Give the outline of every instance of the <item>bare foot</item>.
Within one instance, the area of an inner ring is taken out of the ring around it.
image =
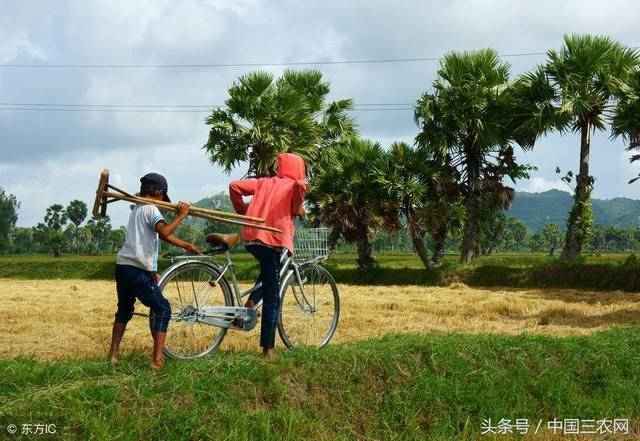
[[[247,300],[247,301],[244,306],[247,308],[254,308],[255,304],[256,303],[252,300]],[[261,317],[261,311],[259,310],[257,310],[257,316],[260,317]]]
[[[277,355],[275,348],[264,348],[263,351],[263,356],[267,358],[275,358]]]
[[[149,367],[152,369],[158,370],[163,368],[164,364],[165,363],[161,360],[153,360],[149,363]]]

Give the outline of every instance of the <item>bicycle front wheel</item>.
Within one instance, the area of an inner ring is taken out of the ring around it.
[[[324,268],[315,264],[306,264],[299,268],[302,286],[293,272],[284,283],[281,290],[281,309],[278,329],[281,339],[288,348],[308,346],[323,347],[328,344],[335,332],[338,324],[340,308],[339,295],[335,281],[329,272]]]
[[[226,333],[227,329],[214,326],[201,321],[201,308],[208,306],[233,306],[230,288],[226,280],[215,266],[199,261],[186,261],[169,270],[164,274],[159,282],[159,286],[164,296],[171,304],[172,312],[163,353],[169,357],[177,359],[191,359],[205,356],[215,350],[221,343]]]

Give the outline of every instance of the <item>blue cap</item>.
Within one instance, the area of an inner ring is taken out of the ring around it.
[[[166,179],[161,175],[157,173],[148,173],[140,179],[141,187],[151,190],[155,189],[159,189],[163,190],[164,194],[163,200],[167,202],[171,202],[168,196],[168,184]]]

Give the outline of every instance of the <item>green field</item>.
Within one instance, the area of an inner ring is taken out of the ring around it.
[[[332,256],[325,264],[339,283],[374,285],[397,285],[416,284],[445,286],[457,281],[472,286],[492,286],[542,288],[569,288],[595,290],[621,290],[633,292],[640,291],[640,264],[634,255],[614,254],[587,256],[575,263],[564,263],[555,258],[540,254],[499,254],[479,258],[469,265],[458,265],[456,255],[447,255],[443,265],[435,269],[425,270],[417,256],[409,254],[387,254],[377,256],[377,267],[367,275],[360,274],[355,266],[356,255],[339,253]],[[116,256],[64,256],[60,258],[39,255],[33,256],[13,256],[0,256],[0,278],[31,279],[35,280],[60,279],[112,280]],[[233,255],[237,277],[246,282],[256,279],[258,271],[256,262],[248,253],[238,252]],[[166,259],[159,259],[160,272],[172,263]],[[223,256],[216,256],[216,262],[223,263]]]
[[[640,324],[578,337],[517,336],[445,333],[418,335],[389,335],[384,338],[330,346],[322,350],[281,351],[278,359],[264,360],[257,352],[223,351],[201,360],[186,362],[168,361],[162,373],[147,369],[147,354],[127,355],[117,367],[100,360],[71,359],[49,362],[22,358],[0,360],[0,431],[9,424],[57,424],[57,439],[186,440],[352,440],[505,440],[522,438],[512,426],[512,434],[482,435],[489,418],[494,428],[500,420],[526,420],[530,425],[526,439],[566,439],[560,434],[554,436],[546,424],[555,419],[620,420],[629,422],[630,434],[598,439],[638,439],[640,434]],[[459,265],[452,254],[439,269],[426,271],[413,255],[380,255],[376,270],[365,278],[357,273],[353,254],[336,254],[326,264],[339,282],[384,285],[418,283],[444,285],[458,281],[473,286],[559,287],[588,289],[640,291],[640,266],[627,255],[590,256],[580,263],[566,264],[544,255],[506,254],[480,258],[469,265]],[[0,256],[0,278],[113,280],[114,255],[106,256],[67,256],[57,259],[47,256]],[[233,255],[240,278],[248,282],[257,276],[254,259],[244,252]],[[543,424],[538,435],[532,435],[537,424]],[[171,263],[162,259],[161,270]]]
[[[276,360],[265,360],[255,353],[225,352],[192,362],[168,362],[163,372],[150,371],[143,356],[125,358],[120,366],[112,366],[101,360],[42,362],[26,359],[0,360],[0,419],[3,423],[46,422],[60,426],[65,439],[111,439],[134,440],[210,439],[230,440],[311,439],[449,440],[512,439],[507,435],[482,436],[483,419],[491,419],[494,426],[502,419],[528,419],[534,429],[540,419],[544,422],[540,433],[548,437],[547,421],[573,418],[586,420],[627,419],[634,435],[620,439],[637,439],[640,428],[640,327],[618,328],[586,337],[561,338],[524,336],[495,336],[451,334],[395,336],[315,350],[286,351]]]

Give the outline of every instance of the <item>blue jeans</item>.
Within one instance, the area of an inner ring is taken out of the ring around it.
[[[280,312],[279,284],[280,254],[277,250],[265,246],[257,245],[247,245],[246,248],[259,262],[260,266],[260,274],[256,283],[262,282],[262,288],[252,293],[249,298],[256,303],[261,299],[263,300],[261,325],[260,346],[266,349],[275,347],[275,334]]]
[[[133,315],[136,298],[155,313],[155,318],[153,326],[153,332],[166,332],[171,315],[171,308],[169,302],[162,294],[151,272],[133,266],[125,265],[116,265],[115,275],[118,299],[118,307],[115,316],[115,321],[126,325]]]

